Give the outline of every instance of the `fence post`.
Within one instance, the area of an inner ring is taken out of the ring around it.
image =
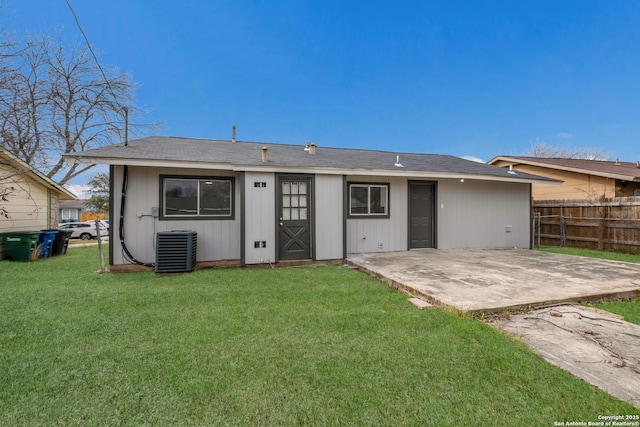
[[[566,246],[566,219],[564,216],[560,216],[560,246],[562,247]]]
[[[605,221],[606,223],[606,213],[605,198],[601,196],[600,200],[600,204],[597,211],[598,211],[598,237],[597,250],[604,250],[605,230],[606,226]]]

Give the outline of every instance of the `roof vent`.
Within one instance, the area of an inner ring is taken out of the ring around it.
[[[310,155],[312,155],[316,154],[316,150],[317,146],[315,142],[306,142],[305,147],[305,151],[309,152]]]
[[[231,138],[232,143],[236,143],[236,125],[232,125],[232,140]]]
[[[262,162],[267,162],[268,160],[268,148],[265,146],[263,146],[262,149]]]
[[[616,157],[615,165],[620,165],[619,159],[617,158]]]
[[[400,162],[399,155],[397,155],[395,164],[393,165],[396,167],[402,168],[404,167]]]
[[[513,169],[513,165],[509,165],[509,168],[508,173],[511,174],[515,175],[518,173],[514,170]]]
[[[637,161],[637,166],[635,167],[640,168],[640,161]]]

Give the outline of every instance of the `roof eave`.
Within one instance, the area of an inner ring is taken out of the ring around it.
[[[84,163],[99,164],[108,164],[121,166],[166,167],[194,169],[224,170],[240,172],[285,173],[328,174],[352,176],[362,175],[375,176],[402,177],[433,179],[475,179],[475,180],[560,185],[562,181],[552,180],[547,178],[535,179],[526,177],[508,176],[500,176],[466,173],[459,173],[424,171],[419,171],[408,169],[351,169],[322,167],[288,166],[265,163],[257,165],[245,165],[239,164],[165,160],[129,159],[110,157],[88,157],[77,154],[72,155],[68,154],[64,158],[72,158]]]
[[[58,192],[61,200],[76,200],[77,198],[74,194],[39,171],[18,158],[11,153],[5,150],[3,150],[1,154],[7,159],[11,166],[15,168],[31,175],[32,179],[34,179],[46,188]]]
[[[640,176],[633,176],[603,172],[596,171],[589,169],[577,168],[551,164],[542,162],[538,162],[525,159],[503,156],[498,156],[486,163],[491,165],[495,162],[500,160],[512,162],[520,164],[524,164],[532,166],[536,166],[550,169],[566,171],[583,174],[627,181],[640,181]]]

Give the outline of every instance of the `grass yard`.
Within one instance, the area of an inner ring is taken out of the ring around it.
[[[638,410],[546,363],[523,344],[474,319],[436,310],[420,311],[407,303],[408,297],[367,276],[341,266],[268,270],[201,270],[186,275],[157,277],[152,273],[96,274],[99,264],[96,248],[73,248],[63,257],[30,263],[0,262],[0,425],[438,425],[551,426],[557,421],[598,421],[598,415],[638,414]]]
[[[630,254],[577,248],[565,247],[543,247],[538,250],[549,252],[570,255],[583,256],[618,261],[631,262],[640,263],[640,254]],[[616,301],[599,304],[593,304],[593,306],[618,314],[622,315],[626,321],[640,325],[640,297],[634,300]]]
[[[593,304],[593,306],[610,312],[618,314],[623,316],[625,321],[640,325],[640,297],[634,300],[614,301],[597,304]]]
[[[568,247],[553,247],[548,246],[537,248],[537,250],[554,253],[589,257],[610,260],[619,261],[640,263],[640,254],[630,254],[618,252],[603,251],[588,249]]]

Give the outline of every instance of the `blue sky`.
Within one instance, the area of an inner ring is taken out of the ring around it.
[[[585,147],[603,150],[613,158],[628,161],[640,161],[640,1],[606,1],[406,1],[196,0],[70,0],[93,47],[101,53],[101,65],[130,72],[138,85],[137,104],[152,111],[145,120],[163,123],[162,135],[229,140],[233,123],[238,126],[238,140],[300,144],[313,140],[320,146],[348,147],[472,156],[487,161],[499,154],[523,154],[535,140],[562,147]],[[81,36],[64,0],[1,0],[3,25],[16,33],[54,31],[63,26],[66,39],[81,41]]]

